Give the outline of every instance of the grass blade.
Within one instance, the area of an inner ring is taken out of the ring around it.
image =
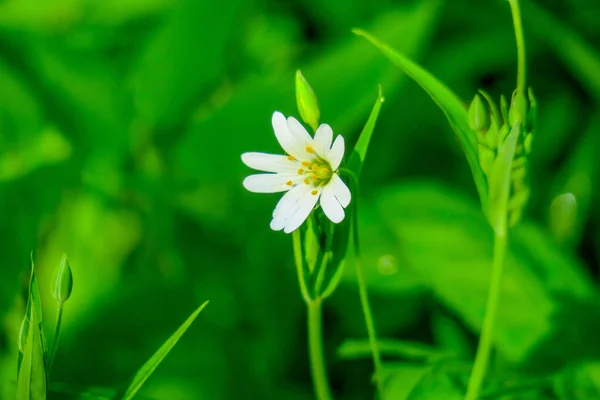
[[[130,384],[121,398],[124,400],[128,400],[132,399],[146,381],[175,345],[181,337],[191,325],[199,314],[208,303],[208,300],[191,314],[188,318],[177,330],[158,350],[138,371],[132,380]]]

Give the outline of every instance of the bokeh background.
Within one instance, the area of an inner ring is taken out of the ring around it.
[[[419,87],[350,29],[361,27],[418,61],[469,103],[478,88],[509,97],[516,84],[516,51],[510,11],[506,1],[378,0],[232,0],[225,2],[189,0],[2,0],[0,10],[0,397],[9,400],[14,386],[18,330],[24,311],[31,250],[38,270],[48,333],[56,312],[50,294],[52,272],[66,251],[74,273],[74,292],[65,309],[63,331],[53,373],[53,399],[68,399],[81,388],[114,388],[127,382],[142,364],[201,302],[211,302],[141,391],[147,399],[312,399],[313,395],[307,358],[306,313],[295,276],[290,236],[269,230],[270,214],[279,196],[247,193],[240,183],[251,171],[240,162],[244,151],[280,152],[269,122],[274,110],[295,116],[294,73],[299,67],[319,97],[322,119],[352,145],[366,120],[381,84],[386,98],[366,160],[360,196],[361,233],[365,265],[379,336],[392,341],[385,355],[389,399],[403,399],[420,379],[421,398],[443,399],[436,389],[464,384],[468,369],[431,368],[431,358],[472,359],[482,319],[491,259],[491,233],[482,216],[466,160],[443,114]],[[531,159],[532,197],[524,224],[513,232],[496,337],[495,376],[502,387],[510,382],[521,388],[502,398],[594,399],[600,386],[600,308],[597,299],[600,236],[597,153],[600,149],[600,5],[596,0],[547,1],[523,5],[530,83],[539,98],[540,121]],[[337,350],[345,340],[367,338],[351,262],[337,291],[325,304],[325,345],[331,383],[338,399],[373,399],[370,358],[361,341],[341,354]]]

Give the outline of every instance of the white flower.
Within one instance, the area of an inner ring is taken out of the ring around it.
[[[348,206],[351,200],[350,190],[338,175],[337,171],[344,155],[344,139],[339,134],[333,143],[333,131],[328,124],[320,124],[313,138],[299,122],[293,117],[286,118],[281,112],[275,112],[272,117],[272,124],[277,140],[288,156],[252,152],[242,154],[242,161],[249,167],[269,173],[248,176],[243,182],[244,187],[251,192],[264,193],[287,192],[280,200],[274,211],[270,227],[277,231],[283,229],[286,234],[297,229],[308,217],[320,198],[320,205],[327,217],[334,223],[340,223],[345,217],[344,209]]]

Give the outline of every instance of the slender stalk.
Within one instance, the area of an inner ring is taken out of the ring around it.
[[[355,189],[354,193],[355,203],[353,206],[353,219],[352,223],[353,229],[353,238],[355,254],[355,262],[359,292],[362,308],[368,333],[369,339],[375,371],[375,380],[379,397],[383,400],[384,394],[382,387],[382,365],[375,327],[371,311],[364,274],[360,260],[360,251],[358,229],[358,209],[357,205],[358,189],[358,182],[352,174]]]
[[[63,306],[63,302],[58,301],[57,306],[57,315],[54,334],[53,339],[53,343],[52,343],[50,356],[48,360],[48,367],[47,369],[49,374],[52,367],[56,353],[58,345],[62,320]]]
[[[319,298],[308,303],[308,330],[309,348],[311,371],[316,397],[319,400],[330,400],[332,397],[330,392],[327,374],[323,352],[322,337],[322,331],[321,318],[322,320],[321,306],[322,300]]]
[[[515,31],[516,40],[518,56],[518,62],[517,85],[518,88],[521,93],[526,93],[526,69],[525,46],[522,24],[521,14],[518,0],[509,0],[510,5],[513,18],[513,23]]]
[[[480,339],[476,354],[472,373],[469,381],[465,400],[474,400],[478,398],[485,376],[488,367],[493,340],[493,336],[497,311],[499,302],[501,283],[505,256],[507,245],[507,235],[495,233],[494,238],[494,248],[491,281]]]

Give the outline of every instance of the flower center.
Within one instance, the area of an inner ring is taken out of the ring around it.
[[[327,184],[330,180],[333,174],[332,168],[328,162],[322,158],[317,156],[318,157],[314,157],[312,161],[304,161],[300,164],[302,164],[303,168],[298,169],[298,175],[305,175],[304,183],[308,185],[311,184],[317,187]]]

